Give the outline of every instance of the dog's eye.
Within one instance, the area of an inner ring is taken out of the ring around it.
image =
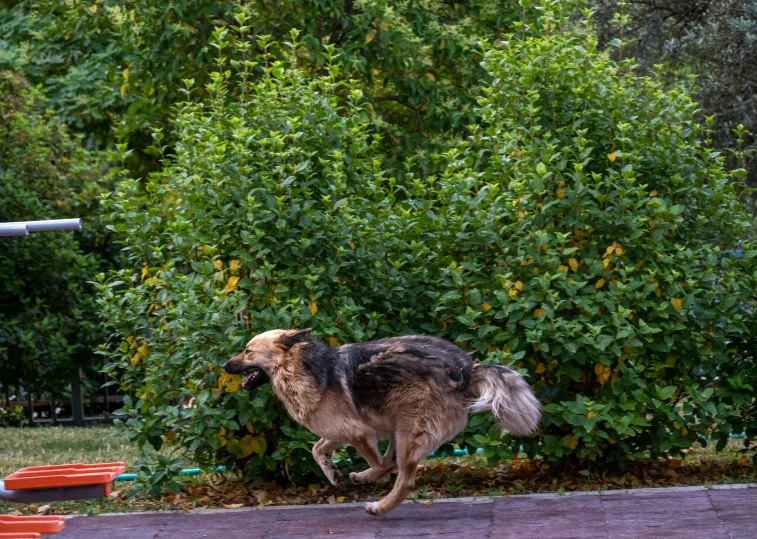
[[[246,349],[245,352],[246,354],[250,354],[253,352],[249,349]]]

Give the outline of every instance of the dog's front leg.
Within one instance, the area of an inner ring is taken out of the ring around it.
[[[331,484],[335,486],[341,483],[342,478],[341,474],[332,462],[331,457],[333,451],[341,446],[341,443],[321,438],[314,446],[312,452],[314,458],[324,473]]]

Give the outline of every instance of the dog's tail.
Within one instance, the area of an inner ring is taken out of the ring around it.
[[[534,432],[540,420],[541,412],[541,406],[525,379],[513,370],[502,366],[475,364],[472,379],[472,388],[477,398],[468,406],[472,412],[491,411],[500,427],[516,435],[525,436]]]

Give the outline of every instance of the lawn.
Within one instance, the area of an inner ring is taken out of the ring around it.
[[[60,427],[31,428],[0,428],[0,479],[22,467],[69,463],[125,462],[129,469],[139,457],[138,447],[123,439],[112,435],[112,429],[108,427],[91,427],[83,428]]]
[[[425,460],[419,470],[416,490],[411,497],[415,500],[462,496],[492,496],[542,492],[556,492],[684,485],[709,485],[719,483],[752,483],[757,477],[751,454],[738,454],[744,441],[734,438],[723,452],[715,455],[713,447],[692,449],[684,459],[671,459],[635,465],[624,471],[612,474],[595,471],[588,477],[574,470],[552,468],[539,461],[520,460],[489,467],[481,455]],[[310,503],[336,503],[344,501],[362,501],[382,496],[388,491],[389,485],[341,485],[333,488],[326,481],[306,486],[267,484],[263,486],[240,483],[234,474],[226,474],[186,478],[182,493],[155,501],[143,495],[128,496],[137,484],[133,482],[115,482],[113,495],[107,500],[55,503],[42,510],[62,514],[70,514],[215,507],[237,507],[243,505]],[[0,478],[22,467],[47,464],[125,461],[128,471],[135,471],[133,464],[140,456],[136,447],[123,439],[112,435],[112,429],[104,427],[75,428],[67,427],[48,427],[33,429],[0,429]],[[40,509],[36,506],[22,506],[0,503],[0,513],[34,514]]]

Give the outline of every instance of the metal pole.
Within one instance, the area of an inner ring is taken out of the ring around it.
[[[3,223],[0,223],[0,236],[25,236],[32,232],[66,230],[77,230],[81,229],[81,218],[74,218],[72,219],[60,219]]]
[[[11,223],[4,223],[0,225],[0,236],[27,236],[29,233],[27,226],[25,224]]]
[[[84,426],[84,417],[83,400],[81,382],[81,370],[77,368],[71,383],[72,397],[72,417],[74,426]]]

